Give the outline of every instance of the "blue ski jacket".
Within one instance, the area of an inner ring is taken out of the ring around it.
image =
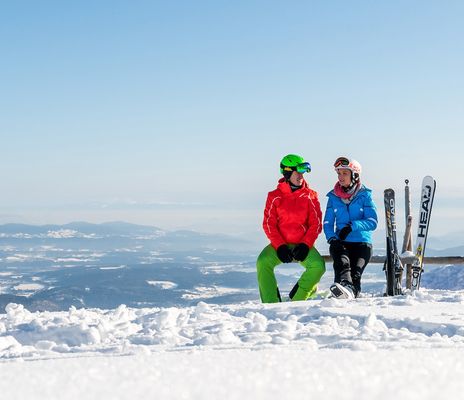
[[[339,239],[338,234],[343,227],[350,224],[352,229],[344,241],[349,242],[372,243],[371,231],[375,230],[377,226],[377,216],[376,207],[372,199],[371,190],[362,185],[360,189],[349,204],[344,203],[341,198],[337,196],[333,190],[327,193],[328,201],[324,217],[323,229],[327,240],[334,238]]]

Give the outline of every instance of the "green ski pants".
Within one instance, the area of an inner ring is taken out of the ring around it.
[[[281,301],[274,272],[274,268],[281,263],[276,251],[269,243],[262,251],[258,257],[257,262],[257,276],[261,301],[264,303],[273,303]],[[315,293],[317,289],[317,285],[325,271],[325,261],[314,246],[310,250],[305,260],[300,263],[305,269],[298,281],[298,288],[292,297],[291,301],[305,300]]]

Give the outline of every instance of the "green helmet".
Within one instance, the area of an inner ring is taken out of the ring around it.
[[[293,154],[289,154],[284,157],[281,161],[280,166],[280,172],[285,175],[286,172],[295,171],[302,173],[311,171],[311,166],[309,162],[305,162],[304,158],[298,155]]]

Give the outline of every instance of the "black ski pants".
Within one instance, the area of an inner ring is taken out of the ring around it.
[[[349,283],[354,287],[356,296],[361,290],[361,276],[371,257],[372,253],[372,246],[370,243],[352,242],[346,242],[338,240],[330,244],[329,250],[333,260],[333,265],[335,277],[334,282],[337,283]]]

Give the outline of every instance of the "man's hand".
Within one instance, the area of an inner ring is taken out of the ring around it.
[[[304,261],[308,255],[310,249],[309,246],[304,243],[300,243],[296,245],[293,250],[293,258],[297,261]]]
[[[277,255],[281,262],[285,263],[289,263],[293,261],[293,254],[291,249],[285,244],[280,246],[279,246],[277,250]]]

